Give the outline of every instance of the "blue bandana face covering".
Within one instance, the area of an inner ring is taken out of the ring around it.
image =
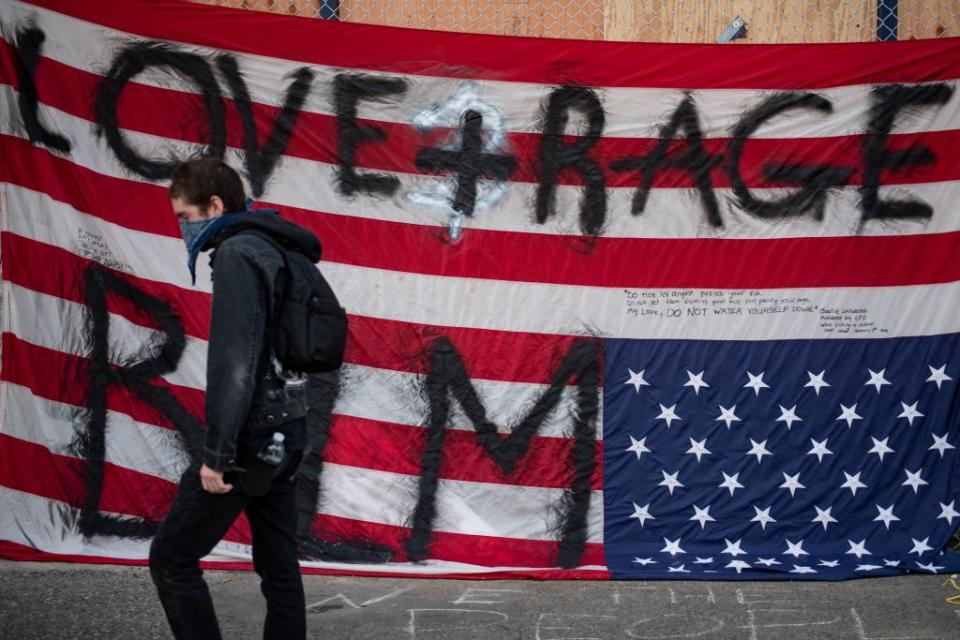
[[[188,266],[191,276],[191,281],[195,285],[195,273],[196,261],[202,249],[209,239],[219,231],[239,218],[237,215],[223,215],[218,217],[194,221],[179,220],[180,230],[188,252]]]

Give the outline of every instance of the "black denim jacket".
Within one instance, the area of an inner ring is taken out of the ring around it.
[[[283,285],[283,259],[279,251],[266,240],[253,233],[242,233],[244,228],[256,227],[282,239],[286,245],[297,250],[298,243],[316,244],[312,257],[319,258],[319,242],[311,232],[283,220],[270,210],[272,216],[251,214],[227,214],[251,216],[252,224],[233,224],[210,242],[215,248],[211,261],[213,268],[213,294],[208,349],[206,405],[207,430],[203,455],[204,465],[222,472],[236,465],[239,443],[268,439],[273,431],[285,431],[284,425],[293,422],[302,426],[307,409],[305,388],[287,385],[274,371],[271,359],[268,332]],[[287,437],[288,448],[302,446],[305,434],[289,433]],[[257,432],[264,432],[267,438],[256,438]]]

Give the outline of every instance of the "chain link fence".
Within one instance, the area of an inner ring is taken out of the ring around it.
[[[726,36],[728,41],[759,43],[828,42],[850,42],[960,36],[960,0],[694,0],[509,0],[489,1],[467,0],[194,0],[209,4],[371,24],[477,33],[602,40],[664,42],[714,42]]]

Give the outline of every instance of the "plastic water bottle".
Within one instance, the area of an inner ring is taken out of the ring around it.
[[[274,432],[272,442],[265,446],[257,456],[260,460],[272,465],[279,465],[282,461],[285,454],[284,437],[284,433]]]

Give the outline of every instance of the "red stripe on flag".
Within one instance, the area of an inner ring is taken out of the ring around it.
[[[301,566],[301,573],[311,575],[352,576],[396,578],[483,580],[524,579],[549,580],[610,580],[610,572],[603,570],[511,570],[486,573],[427,573],[395,572],[363,570],[359,564],[355,570],[330,569],[312,566]],[[128,566],[147,566],[149,560],[107,557],[107,556],[50,553],[10,541],[0,540],[0,558],[13,561],[62,562],[93,564],[110,564]],[[201,561],[200,565],[203,570],[254,571],[253,562],[235,562]]]
[[[755,239],[582,237],[467,229],[457,243],[445,243],[436,227],[285,209],[286,217],[313,230],[323,241],[326,260],[364,267],[441,276],[594,287],[752,289],[900,286],[952,282],[960,279],[960,262],[949,259],[960,250],[960,232],[887,236],[846,236]]]
[[[86,478],[88,462],[83,459],[54,453],[43,446],[0,433],[0,486],[61,502],[76,509],[82,509],[86,502]],[[177,485],[161,478],[110,463],[104,461],[102,490],[98,506],[99,511],[135,517],[159,523],[171,506],[177,490]],[[250,544],[249,522],[242,513],[223,539],[243,544]],[[69,526],[70,520],[65,518],[62,526]]]
[[[179,237],[180,232],[165,189],[161,186],[104,175],[88,169],[43,148],[34,147],[29,141],[17,137],[0,134],[0,156],[6,160],[0,163],[0,181],[7,182],[49,195],[52,199],[69,204],[80,211],[93,214],[102,219],[130,229],[171,237]]]
[[[26,238],[10,232],[0,233],[0,249],[7,255],[21,257],[16,260],[3,261],[3,279],[32,290],[85,305],[83,290],[83,277],[88,268],[95,266],[123,279],[144,293],[163,300],[170,304],[179,317],[187,334],[206,340],[209,332],[209,318],[210,294],[178,287],[170,283],[154,281],[106,267],[91,259],[78,256],[65,249]],[[108,310],[139,325],[151,328],[158,328],[156,321],[123,296],[113,294],[106,297]]]
[[[468,229],[458,243],[446,243],[439,227],[369,219],[283,207],[285,217],[314,231],[322,240],[327,261],[396,271],[444,276],[587,286],[647,288],[777,289],[782,288],[901,286],[950,282],[960,279],[960,263],[949,259],[960,247],[960,232],[890,236],[850,236],[753,239],[583,237],[473,229]],[[128,185],[113,193],[119,179],[90,174],[90,181],[77,189],[97,195],[82,202],[93,209],[77,208],[104,219],[117,218],[116,204]],[[12,170],[1,173],[11,182],[44,191],[39,178],[25,176],[22,171]],[[48,160],[47,167],[62,172],[73,164],[34,149]],[[4,151],[10,137],[0,136],[0,152]]]
[[[739,166],[744,184],[750,188],[785,187],[766,178],[765,169],[782,164],[823,165],[852,169],[849,185],[861,184],[864,161],[863,135],[841,137],[752,139],[744,145]],[[206,131],[194,125],[207,117],[200,95],[131,82],[125,87],[116,118],[123,129],[189,142],[206,143]],[[960,180],[960,130],[916,133],[890,134],[888,148],[905,149],[918,145],[927,147],[936,159],[932,164],[901,170],[883,169],[880,183],[887,185]],[[358,168],[420,174],[415,164],[416,154],[423,148],[437,146],[448,134],[444,128],[426,136],[408,124],[363,120],[367,124],[380,128],[386,135],[385,141],[357,146],[355,161]],[[92,98],[102,77],[41,56],[35,77],[42,103],[94,122]],[[302,111],[285,155],[336,165],[338,128],[334,116]],[[645,156],[658,144],[658,139],[603,136],[588,154],[603,170],[607,187],[636,187],[640,181],[638,172],[616,172],[609,168],[610,163],[623,158]],[[539,151],[541,134],[509,133],[505,149],[517,157],[517,169],[509,180],[514,182],[539,183]],[[656,173],[653,188],[695,188],[695,178],[689,171],[671,169]],[[243,149],[243,126],[232,99],[225,99],[227,145]],[[280,110],[275,106],[255,103],[252,108],[259,132],[267,131]],[[15,55],[12,46],[1,43],[8,51],[0,51],[0,59],[8,58],[7,65],[0,65],[0,82],[19,86],[9,58]],[[714,188],[729,188],[731,184],[724,162],[716,162],[709,174]],[[708,138],[703,141],[706,152],[719,158],[727,154],[730,138]],[[582,177],[574,171],[562,171],[557,177],[558,184],[582,184]],[[681,153],[687,143],[673,142],[670,153]]]
[[[559,542],[460,534],[434,531],[430,547],[430,559],[443,560],[493,567],[526,567],[535,568],[556,566]],[[371,541],[386,545],[395,550],[397,554],[393,562],[408,562],[403,546],[409,534],[409,529],[322,514],[315,516],[311,531],[318,539],[332,541],[352,540]],[[588,543],[581,564],[606,566],[601,543]]]
[[[416,373],[427,373],[429,349],[433,341],[442,336],[450,340],[461,355],[468,375],[473,378],[542,384],[549,383],[560,359],[570,350],[577,336],[501,331],[459,327],[445,327],[350,315],[349,336],[345,358],[348,363]],[[82,279],[84,271],[95,262],[59,248],[7,232],[0,234],[0,250],[6,256],[24,256],[30,259],[5,260],[2,265],[4,279],[28,289],[83,304]],[[167,301],[178,311],[188,334],[203,340],[208,338],[210,294],[140,278],[108,269],[145,292]],[[114,295],[107,297],[108,310],[140,325],[155,328],[155,323],[124,298]],[[43,269],[33,268],[37,264],[45,265]]]
[[[52,453],[42,446],[0,434],[0,485],[30,494],[65,503],[75,508],[82,508],[84,501],[84,480],[86,461]],[[431,558],[482,566],[526,567],[533,568],[555,566],[559,543],[555,541],[526,540],[441,532],[436,531],[430,548]],[[103,490],[99,506],[100,510],[155,520],[161,520],[171,505],[177,486],[169,481],[105,462]],[[406,561],[403,544],[409,535],[409,528],[384,525],[332,516],[317,514],[312,525],[313,534],[324,540],[360,540],[386,545],[397,551],[396,561]],[[244,520],[236,523],[224,539],[250,545],[249,524]],[[588,542],[583,564],[604,565],[602,544]]]
[[[535,83],[641,87],[798,89],[868,83],[917,82],[954,79],[960,66],[960,40],[954,38],[876,43],[767,45],[763,44],[725,45],[629,43],[500,36],[392,28],[294,17],[167,1],[143,0],[102,3],[79,3],[74,0],[31,0],[31,4],[137,35],[325,65],[446,77],[460,70],[469,70],[470,77]]]
[[[572,485],[573,471],[568,463],[574,443],[573,438],[534,437],[526,454],[518,460],[514,471],[508,475],[501,472],[477,440],[476,432],[449,428],[446,433],[443,448],[444,452],[440,475],[443,479],[538,487],[567,489]],[[334,415],[330,440],[323,454],[325,462],[361,467],[417,476],[421,474],[421,458],[426,440],[426,428],[341,415]],[[595,448],[596,468],[591,480],[591,490],[602,490],[602,451],[598,444]],[[378,443],[373,448],[369,443]]]
[[[87,396],[89,392],[88,359],[35,345],[6,331],[2,334],[3,362],[0,379],[29,388],[37,396],[83,408],[87,406]],[[141,423],[174,429],[173,423],[157,409],[120,384],[111,384],[107,390],[107,409],[124,414]],[[186,409],[204,423],[204,392],[193,388],[170,384],[161,378],[150,379],[150,384],[166,389]]]

